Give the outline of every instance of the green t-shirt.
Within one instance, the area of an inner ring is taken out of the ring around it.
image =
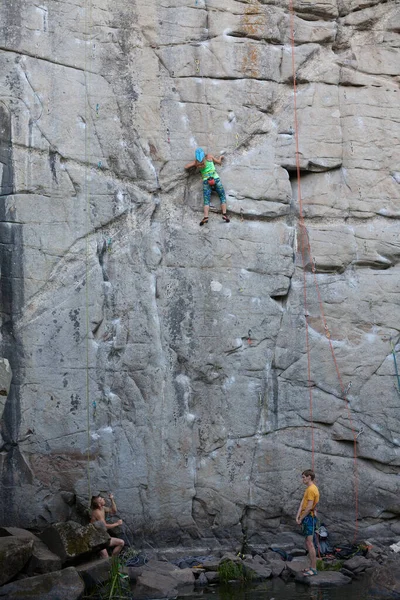
[[[202,176],[203,181],[208,179],[209,178],[219,178],[218,174],[215,168],[214,162],[212,160],[210,161],[206,159],[204,168],[200,169],[200,172]]]

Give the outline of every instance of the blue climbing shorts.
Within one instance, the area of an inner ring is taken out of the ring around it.
[[[317,528],[317,518],[312,516],[309,513],[303,520],[301,524],[302,534],[304,537],[313,536]]]
[[[221,203],[222,204],[226,203],[226,198],[224,189],[222,184],[219,178],[215,178],[215,183],[212,187],[208,184],[207,180],[203,180],[203,191],[204,205],[210,205],[211,192],[214,190],[217,192]]]

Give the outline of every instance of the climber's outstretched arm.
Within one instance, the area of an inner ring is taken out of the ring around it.
[[[185,166],[185,167],[183,168],[188,169],[192,168],[196,166],[196,161],[192,161],[186,165]]]
[[[222,164],[222,159],[223,161],[224,157],[222,154],[219,158],[213,157],[215,156],[210,155],[211,157],[211,161],[212,159],[214,163],[220,165]]]

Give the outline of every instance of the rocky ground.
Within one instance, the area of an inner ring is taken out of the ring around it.
[[[312,586],[339,586],[349,584],[352,580],[368,576],[371,587],[384,597],[388,594],[393,598],[400,597],[400,561],[391,549],[378,544],[360,544],[357,553],[350,557],[339,559],[332,556],[318,559],[319,573],[313,577],[306,577],[301,572],[310,565],[302,546],[303,539],[297,534],[286,534],[269,547],[248,548],[246,553],[227,551],[196,557],[184,555],[184,550],[137,552],[127,548],[121,556],[116,572],[111,559],[97,558],[99,551],[108,546],[109,537],[107,533],[91,525],[82,526],[74,521],[49,526],[38,536],[20,528],[0,528],[0,598],[11,600],[23,599],[38,600],[78,600],[90,593],[110,597],[110,588],[114,577],[123,581],[123,590],[128,598],[131,593],[136,600],[147,600],[161,598],[175,598],[178,594],[191,589],[230,582],[253,583],[280,576],[285,582],[294,579],[300,583]]]

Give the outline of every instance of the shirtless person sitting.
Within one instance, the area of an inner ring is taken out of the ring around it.
[[[122,525],[123,521],[121,519],[114,523],[110,524],[106,522],[105,517],[106,513],[113,515],[118,511],[112,494],[109,494],[111,505],[111,507],[105,507],[106,501],[101,495],[91,497],[91,523],[100,523],[108,530],[116,527]],[[114,549],[112,553],[114,555],[118,555],[124,546],[124,541],[118,538],[110,537],[109,547]],[[100,554],[104,558],[108,558],[108,554],[107,549],[103,549]]]

